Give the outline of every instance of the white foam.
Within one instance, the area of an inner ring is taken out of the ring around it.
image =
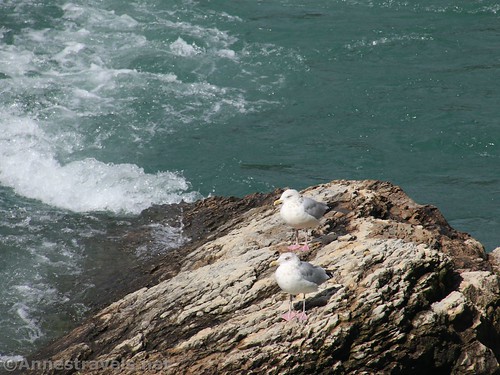
[[[3,39],[5,34],[10,30],[2,26],[0,26],[0,39]]]
[[[145,173],[143,169],[133,164],[122,164],[104,163],[92,158],[88,158],[63,165],[56,160],[54,151],[49,139],[35,121],[3,114],[0,126],[3,131],[0,135],[0,183],[13,188],[19,194],[61,208],[77,212],[100,211],[109,211],[117,213],[138,213],[153,204],[174,203],[183,200],[192,201],[199,198],[198,193],[186,192],[190,186],[180,174],[171,172]]]
[[[103,162],[100,155],[104,154],[113,161],[112,147],[122,139],[124,144],[145,148],[150,146],[158,135],[171,134],[186,123],[212,122],[219,117],[251,112],[255,104],[246,100],[245,90],[237,87],[222,87],[204,78],[217,70],[217,64],[212,60],[228,59],[240,64],[244,57],[231,48],[238,38],[215,27],[208,27],[189,22],[184,22],[168,13],[156,14],[153,28],[162,27],[172,38],[165,51],[164,40],[158,41],[143,32],[150,26],[133,18],[139,13],[119,14],[100,7],[68,2],[61,7],[64,13],[56,27],[40,30],[23,29],[17,33],[14,46],[0,46],[0,64],[7,62],[1,71],[13,79],[5,79],[6,94],[0,116],[0,184],[10,187],[18,194],[53,206],[78,212],[101,211],[136,213],[153,204],[169,203],[200,198],[198,194],[188,192],[189,184],[181,174],[164,170],[146,172],[139,165]],[[165,69],[148,71],[147,63],[142,70],[137,62],[143,54],[168,58],[172,55],[203,60],[195,70],[194,82],[190,76],[186,81]],[[162,120],[144,121],[138,115],[137,104],[154,96],[164,114]],[[221,17],[237,22],[242,21],[225,13]]]
[[[140,23],[128,15],[124,14],[119,16],[112,10],[99,9],[92,7],[84,7],[71,3],[69,3],[62,6],[62,10],[64,11],[64,18],[72,21],[85,22],[90,25],[100,25],[104,24],[108,27],[115,30],[125,30],[134,28]]]
[[[155,75],[156,78],[161,81],[165,83],[172,83],[174,82],[179,83],[179,82],[176,75],[172,73],[169,73],[165,74],[161,74]]]
[[[235,37],[230,35],[226,32],[215,28],[203,27],[198,25],[194,25],[188,22],[173,22],[169,20],[161,20],[160,22],[167,27],[204,41],[210,44],[214,48],[226,48],[235,43],[238,39]]]
[[[34,57],[33,52],[22,49],[12,45],[4,45],[0,50],[0,60],[1,72],[7,74],[8,76],[15,77],[22,76],[28,71],[33,69],[32,61]]]
[[[149,256],[164,253],[170,249],[180,247],[189,240],[183,234],[183,229],[182,220],[180,220],[180,227],[172,227],[168,225],[158,224],[153,224],[146,226],[151,232],[153,240],[146,244],[139,246],[136,250],[136,255],[140,257]]]
[[[62,51],[55,55],[54,54],[54,59],[60,63],[64,63],[68,62],[68,58],[70,55],[74,55],[79,53],[80,52],[85,48],[85,44],[77,42],[67,42],[65,47]]]
[[[344,45],[348,50],[354,50],[358,48],[373,47],[385,45],[390,44],[396,44],[403,43],[411,41],[426,41],[434,39],[430,36],[426,35],[409,34],[407,35],[392,35],[385,37],[381,37],[377,39],[369,40],[365,39]]]
[[[237,58],[236,52],[230,49],[219,49],[221,50],[217,50],[216,53],[217,55],[224,58],[233,59],[233,60]]]
[[[16,303],[13,307],[15,310],[18,317],[24,324],[19,327],[18,330],[20,334],[19,336],[25,340],[31,343],[35,342],[38,339],[43,336],[43,334],[38,322],[33,318],[31,316],[29,307],[23,303]]]
[[[196,43],[189,44],[181,38],[179,37],[176,41],[170,44],[170,49],[173,54],[179,56],[185,57],[198,55],[198,54],[202,53],[202,49],[194,44]]]

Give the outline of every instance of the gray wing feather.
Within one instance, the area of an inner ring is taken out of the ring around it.
[[[324,282],[330,278],[327,274],[325,270],[321,267],[315,266],[307,262],[301,262],[300,267],[300,271],[303,278],[318,285],[322,284]]]
[[[302,202],[304,207],[305,212],[306,212],[314,217],[319,220],[324,214],[327,211],[328,207],[326,204],[319,202],[307,197],[304,197]]]

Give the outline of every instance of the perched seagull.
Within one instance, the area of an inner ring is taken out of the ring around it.
[[[279,286],[284,292],[289,293],[289,311],[281,316],[284,320],[289,321],[297,317],[299,321],[303,321],[307,320],[307,316],[305,312],[305,294],[317,291],[318,286],[333,276],[332,272],[306,262],[301,261],[295,253],[282,253],[276,261],[271,262],[271,266],[279,265],[275,273],[276,280]],[[303,306],[301,314],[293,311],[292,302],[292,296],[303,293]]]
[[[329,208],[326,204],[319,202],[307,197],[302,197],[299,192],[293,189],[289,189],[284,191],[279,199],[274,202],[274,205],[282,204],[280,211],[281,216],[285,223],[295,229],[295,244],[288,247],[289,250],[295,250],[300,249],[304,251],[309,251],[307,231],[306,234],[306,240],[304,246],[299,245],[299,230],[314,228],[318,226],[321,218]]]

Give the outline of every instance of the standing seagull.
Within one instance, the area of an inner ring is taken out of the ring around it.
[[[284,191],[279,199],[274,202],[274,205],[282,204],[280,211],[281,216],[285,223],[295,229],[295,244],[288,247],[289,250],[295,250],[300,249],[304,251],[309,251],[307,231],[305,236],[306,240],[304,246],[300,246],[299,241],[299,229],[308,229],[318,227],[321,218],[329,208],[326,204],[319,202],[307,197],[302,197],[299,192],[293,189],[289,189]]]
[[[307,316],[305,312],[305,294],[317,291],[318,286],[333,276],[330,271],[326,271],[322,268],[300,260],[296,254],[290,252],[281,254],[277,260],[272,262],[271,265],[279,265],[275,273],[276,280],[280,288],[284,291],[290,294],[289,299],[289,309],[288,313],[283,314],[282,318],[289,321],[297,317],[299,321],[303,321],[307,320]],[[303,293],[303,306],[301,314],[293,311],[292,302],[292,295]]]

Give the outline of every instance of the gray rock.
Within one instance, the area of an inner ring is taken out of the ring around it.
[[[466,234],[454,231],[435,207],[416,204],[396,186],[381,181],[334,181],[307,190],[305,194],[338,208],[326,214],[309,252],[300,254],[303,259],[335,272],[334,278],[324,283],[318,292],[307,296],[306,302],[309,318],[306,323],[282,321],[280,315],[287,310],[287,295],[278,289],[269,264],[289,244],[292,233],[280,220],[278,211],[270,203],[279,196],[278,192],[264,196],[233,199],[213,198],[183,207],[186,235],[196,240],[158,262],[133,291],[98,311],[73,330],[35,355],[35,359],[70,361],[99,361],[104,364],[119,361],[120,366],[82,369],[80,374],[159,374],[157,365],[162,364],[162,374],[421,374],[493,374],[499,372],[500,344],[500,279],[481,244]],[[147,232],[135,237],[134,247],[147,242]],[[72,369],[58,371],[47,369],[38,373],[75,373]]]

